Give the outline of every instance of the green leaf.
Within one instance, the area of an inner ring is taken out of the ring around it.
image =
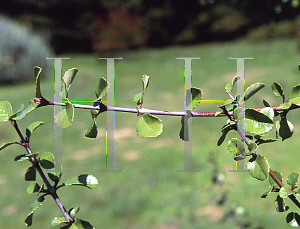
[[[244,99],[245,101],[247,100],[260,90],[265,87],[265,84],[257,82],[258,83],[253,84],[247,88],[244,95]]]
[[[283,212],[288,210],[289,208],[290,207],[286,205],[285,202],[284,198],[281,198],[278,194],[277,197],[275,201],[275,207],[277,212]]]
[[[72,219],[73,218],[74,218],[79,211],[80,209],[80,207],[76,207],[78,208],[71,208],[68,212]]]
[[[93,119],[95,119],[97,116],[98,115],[98,111],[93,109],[91,109],[90,112]]]
[[[72,103],[67,102],[65,107],[62,108],[62,111],[55,116],[55,123],[56,123],[58,127],[64,129],[72,125],[72,124],[74,117],[74,108]]]
[[[94,229],[94,228],[89,222],[76,218],[76,219],[73,225],[68,229]]]
[[[41,98],[40,82],[40,78],[39,77],[42,70],[43,69],[37,66],[35,66],[33,70],[34,72],[36,86],[35,93],[35,98]]]
[[[291,105],[293,103],[289,102],[285,102],[287,103],[280,104],[280,107],[283,109],[288,109]]]
[[[138,105],[139,105],[143,102],[142,101],[143,92],[141,92],[139,93],[134,96],[134,102]]]
[[[298,213],[294,212],[290,212],[287,216],[286,218],[286,222],[291,226],[294,227],[298,227],[300,224],[300,217]]]
[[[98,131],[97,127],[96,118],[98,114],[98,111],[94,110],[90,110],[93,120],[88,130],[85,135],[86,137],[91,138],[96,138],[97,136]]]
[[[37,153],[33,153],[25,155],[27,157],[32,157],[36,158],[39,154],[39,152],[35,152]]]
[[[26,135],[29,139],[31,135],[36,128],[46,123],[41,121],[37,121],[33,123],[28,126],[26,130]]]
[[[66,223],[69,221],[64,217],[56,217],[52,220],[51,224],[52,226],[56,226],[62,223]]]
[[[287,183],[292,186],[296,186],[294,185],[298,182],[299,174],[298,172],[294,172],[290,174],[289,174],[287,179]]]
[[[27,193],[30,194],[32,194],[39,191],[41,187],[38,185],[36,181],[32,181],[34,182],[31,182],[27,189]]]
[[[1,144],[0,147],[0,152],[2,150],[8,146],[13,144],[17,144],[16,140],[15,142],[6,142]]]
[[[264,99],[263,98],[263,103],[265,107],[271,107],[270,103],[266,100]]]
[[[282,139],[270,139],[272,138],[264,139],[260,138],[259,140],[259,144],[269,143],[274,142]]]
[[[215,113],[215,117],[217,117],[222,113],[224,112],[222,111],[218,111]]]
[[[22,109],[23,111],[24,106],[25,105],[21,104],[16,112],[12,114],[9,118],[10,121],[14,119],[13,118],[17,116],[20,112],[21,114]]]
[[[280,187],[270,175],[269,177],[269,183],[276,188],[280,188]],[[282,173],[278,171],[273,171],[273,172],[280,181],[282,182]]]
[[[256,151],[258,147],[256,143],[251,143],[248,145],[248,149],[250,152],[248,153],[252,154],[255,150]]]
[[[242,155],[244,155],[245,150],[244,143],[240,140],[235,138],[231,138],[233,139],[230,139],[227,145],[228,149],[234,156],[234,157]]]
[[[13,113],[12,114],[12,109],[11,104],[7,101],[1,101],[0,104],[0,122],[4,122],[9,120],[9,118]]]
[[[36,210],[43,204],[44,200],[44,196],[41,196],[31,204],[30,208],[30,212],[27,216],[25,220],[25,225],[27,226],[31,226],[32,224],[32,220],[33,214],[35,211]]]
[[[267,132],[271,130],[274,124],[273,122],[274,112],[272,108],[268,107],[264,108],[259,112],[254,109],[246,109],[245,114],[245,130],[248,132],[252,133],[261,134]]]
[[[237,125],[234,123],[230,123],[224,126],[223,127],[221,131],[222,131],[222,135],[219,139],[217,145],[220,146],[223,142],[224,141],[227,134],[230,130],[233,130],[231,129]]]
[[[46,169],[50,169],[54,168],[54,156],[53,154],[49,152],[45,152],[45,154],[44,152],[40,158],[39,157],[39,162],[42,167]]]
[[[285,118],[283,119],[279,122],[277,123],[280,124],[279,131],[279,135],[282,139],[282,141],[283,141],[289,138],[293,135],[294,129],[294,127],[291,122],[287,121],[287,119]]]
[[[150,76],[145,75],[144,74],[142,78],[143,86],[143,91],[135,95],[134,100],[135,104],[136,102],[138,106],[143,103],[143,100],[144,94],[148,86],[149,82],[149,80]]]
[[[65,72],[63,79],[64,80],[62,89],[61,93],[62,99],[64,99],[68,98],[68,92],[71,84],[75,76],[78,71],[78,69],[74,68],[72,68]]]
[[[261,196],[261,198],[266,198],[272,191],[272,186],[270,189]]]
[[[259,122],[268,123],[273,124],[273,120],[272,122],[274,116],[274,112],[272,108],[268,107],[264,108],[260,111],[260,112],[256,110],[251,108],[247,108],[245,111],[245,117],[248,119],[253,120]]]
[[[97,136],[98,131],[97,126],[97,124],[95,120],[93,120],[88,130],[85,135],[86,137],[91,138],[96,138]]]
[[[201,89],[194,87],[191,88],[192,94],[192,109],[196,108],[200,103],[200,101],[202,98],[202,96],[203,94]]]
[[[262,181],[268,178],[269,168],[269,164],[266,158],[260,154],[255,157],[251,158],[247,164],[246,165],[247,170],[249,170],[250,175],[255,178]]]
[[[35,181],[36,179],[36,169],[34,165],[33,165],[29,167],[28,167],[26,171],[24,179],[27,181]]]
[[[28,226],[32,226],[32,222],[33,214],[29,214],[25,219],[25,226],[30,227]]]
[[[288,107],[289,104],[289,106],[294,103],[299,103],[300,101],[300,97],[295,98],[291,99],[290,98],[289,102],[286,103]]]
[[[23,155],[19,155],[15,157],[14,161],[20,162],[21,161],[29,160],[29,157],[27,155],[29,154],[21,154]]]
[[[185,120],[184,122],[184,116],[182,116],[181,119],[181,129],[179,135],[179,136],[181,140],[185,140],[184,137],[184,124]]]
[[[254,135],[254,139],[259,139],[263,137],[268,137],[269,135],[269,133],[264,133],[262,134],[256,134]],[[252,138],[253,140],[253,137],[251,134]],[[249,134],[249,136],[250,136],[250,135]]]
[[[186,110],[190,110],[196,108],[200,103],[201,98],[202,100],[202,90],[198,88],[192,87],[191,89],[192,93],[190,94],[192,94],[191,103],[187,106]]]
[[[22,111],[24,107],[24,106],[25,105],[21,104],[18,109],[14,114],[16,114]]]
[[[93,189],[97,188],[99,184],[97,178],[91,175],[84,174],[72,178],[64,182],[63,185],[64,186],[78,185],[87,187],[91,189]]]
[[[101,77],[99,80],[99,83],[96,89],[95,88],[95,93],[98,101],[99,100],[103,98],[103,97],[106,93],[110,85],[105,78]]]
[[[32,157],[36,158],[39,154],[39,152],[35,153],[29,154],[22,154],[15,157],[14,161],[20,162],[21,161],[29,160],[31,156]]]
[[[161,120],[155,116],[152,115],[148,113],[145,113],[139,120],[136,125],[136,129],[137,135],[141,138],[152,137],[156,137],[162,133],[163,126]]]
[[[149,84],[149,80],[150,76],[146,75],[144,75],[142,76],[143,86],[143,92],[145,92]]]
[[[294,193],[294,192],[289,189],[290,188],[286,186],[282,186],[284,187],[281,187],[279,191],[279,195],[281,198],[285,198]]]
[[[289,100],[294,99],[300,97],[300,84],[298,85],[293,87],[293,88],[289,96]]]
[[[272,84],[272,91],[274,95],[278,97],[279,96],[283,97],[281,96],[283,96],[283,91],[282,87],[279,83],[275,82]]]
[[[61,178],[62,174],[62,172],[59,172],[51,171],[47,173],[49,178],[53,181],[55,182],[59,180]]]
[[[10,120],[19,120],[23,118],[30,112],[34,110],[38,105],[38,104],[31,101],[30,102],[27,108],[22,111],[17,113],[10,117]]]
[[[63,77],[64,82],[66,85],[67,92],[69,90],[70,86],[78,71],[79,70],[75,68],[71,68],[73,69],[68,69],[70,70],[66,71]]]
[[[232,89],[234,85],[240,77],[239,76],[235,76],[231,82],[227,83],[225,87],[225,91],[232,92]]]

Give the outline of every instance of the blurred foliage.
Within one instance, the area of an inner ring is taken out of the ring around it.
[[[0,78],[0,82],[17,82],[29,80],[34,80],[32,68],[37,65],[42,66],[46,73],[50,70],[51,64],[45,58],[53,55],[51,50],[47,42],[46,37],[33,33],[30,29],[25,26],[23,26],[8,18],[0,15],[0,25],[1,29],[0,38],[0,67],[1,73]]]
[[[292,35],[293,25],[288,21],[283,21],[281,22],[275,23],[273,22],[259,26],[250,31],[247,35],[247,39],[248,38],[253,41],[260,41],[267,40],[275,38],[280,38],[287,37]]]
[[[72,193],[63,189],[59,190],[67,207],[73,206],[72,201],[76,198],[81,209],[79,215],[94,222],[96,228],[131,229],[143,228],[148,229],[167,227],[197,229],[201,228],[228,229],[236,228],[235,218],[246,228],[286,228],[285,214],[274,212],[274,201],[273,197],[262,200],[258,198],[268,189],[268,182],[258,182],[245,173],[230,173],[227,169],[235,169],[235,164],[225,146],[216,147],[220,132],[219,128],[224,122],[223,118],[216,118],[213,123],[209,118],[193,120],[194,130],[197,134],[193,135],[193,165],[195,169],[201,169],[200,173],[178,173],[174,171],[183,168],[183,144],[177,139],[180,128],[180,119],[174,117],[162,118],[166,128],[158,139],[138,139],[135,134],[136,115],[119,112],[116,116],[116,133],[119,137],[116,141],[116,169],[124,169],[125,173],[101,173],[100,186],[95,192],[91,191],[83,198],[81,187],[73,187]],[[146,104],[150,108],[180,110],[183,106],[183,85],[184,63],[174,58],[179,52],[184,56],[196,56],[200,53],[203,58],[193,64],[193,85],[203,88],[204,99],[227,99],[223,86],[236,75],[236,62],[228,60],[228,56],[238,56],[242,53],[253,56],[253,60],[246,61],[246,87],[260,79],[268,86],[260,91],[260,95],[247,100],[247,107],[263,106],[261,98],[267,98],[271,105],[275,105],[282,100],[273,95],[270,85],[275,81],[280,82],[283,88],[289,90],[299,78],[298,61],[299,54],[296,49],[295,39],[278,39],[270,42],[252,43],[245,41],[170,47],[161,49],[131,50],[125,59],[116,61],[116,106],[135,107],[132,98],[141,88],[141,75],[147,73],[153,78],[147,91]],[[105,168],[106,157],[105,144],[105,115],[97,118],[99,131],[97,140],[83,137],[91,122],[90,112],[81,110],[76,113],[72,127],[63,130],[63,157],[64,169],[72,171],[64,174],[70,178],[82,172],[99,174],[99,170]],[[19,164],[11,162],[18,153],[22,153],[17,146],[10,146],[12,151],[8,148],[4,149],[3,163],[0,169],[1,174],[0,199],[1,212],[0,223],[3,228],[23,228],[23,217],[27,215],[31,202],[31,198],[24,198],[24,191],[28,185],[21,176],[26,168],[20,169]],[[75,66],[79,68],[79,73],[70,90],[71,99],[95,99],[95,85],[99,80],[99,76],[106,74],[106,60],[99,61],[95,55],[87,54],[70,54],[71,60],[63,61],[63,72]],[[288,176],[291,162],[299,164],[300,158],[295,153],[299,148],[299,139],[296,137],[270,146],[261,144],[259,149],[272,159],[272,166]],[[40,115],[47,124],[41,127],[42,134],[36,132],[31,140],[33,148],[42,152],[53,151],[53,107],[45,107],[32,112],[24,118],[23,130]],[[32,100],[34,84],[30,85],[16,85],[1,88],[0,97],[11,102],[12,106],[17,108],[21,103]],[[50,222],[45,214],[57,215],[57,206],[50,204],[34,214],[35,224],[33,228],[45,228],[44,224]],[[46,98],[53,99],[53,79],[44,79],[41,74],[42,91]],[[0,129],[2,142],[13,140],[18,140],[14,131],[3,125]],[[215,103],[206,103],[199,107],[200,111],[217,111]],[[215,182],[222,178],[228,198],[222,197],[223,191]],[[207,160],[214,152],[217,162],[210,164]],[[296,123],[300,115],[291,113],[292,122]],[[218,176],[220,172],[225,174],[225,179]],[[274,152],[284,152],[284,154],[274,154]],[[250,220],[251,226],[245,226]]]
[[[57,53],[68,52],[90,52],[94,50],[101,51],[111,49],[120,49],[135,48],[147,46],[163,46],[175,44],[196,43],[201,42],[230,40],[245,36],[252,28],[273,23],[275,28],[278,22],[294,19],[299,13],[299,0],[247,0],[243,1],[233,0],[190,0],[186,1],[166,0],[157,1],[143,0],[94,0],[90,1],[84,0],[66,0],[62,1],[56,0],[2,0],[2,13],[37,27],[51,30],[52,38],[52,46]]]
[[[254,28],[249,31],[246,38],[252,41],[258,42],[259,41],[265,41],[265,40],[286,38],[294,36],[300,38],[300,16],[297,16],[295,19],[291,20],[285,20],[277,22],[272,22],[258,26]],[[300,42],[299,44],[299,49],[300,47]]]
[[[98,15],[93,22],[92,43],[94,51],[98,52],[110,50],[118,50],[123,49],[143,47],[144,46],[148,36],[147,33],[148,33],[145,27],[142,23],[141,17],[136,14],[131,14],[124,10],[115,9],[109,12],[108,17],[105,18]]]

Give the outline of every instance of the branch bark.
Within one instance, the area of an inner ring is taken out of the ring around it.
[[[169,111],[153,110],[144,108],[140,109],[127,108],[119,107],[112,107],[106,106],[108,112],[109,111],[125,112],[134,113],[148,113],[156,115],[180,116],[186,116],[187,114],[186,112],[178,111]],[[216,117],[217,112],[191,112],[192,117]],[[97,106],[96,107],[88,105],[84,105],[72,103],[74,107],[74,108],[85,109],[101,110],[102,109]],[[51,105],[66,106],[66,103],[50,102],[50,100],[48,105]],[[283,109],[279,106],[272,106],[274,107],[270,107],[275,111],[282,111],[285,109]],[[292,107],[289,110],[300,108],[300,103],[294,103]],[[217,116],[218,117],[223,117],[228,115],[222,113]],[[263,109],[264,108],[253,108],[258,111],[259,111]],[[230,115],[234,115],[232,111],[228,111],[229,116]],[[34,102],[38,103],[37,101]]]

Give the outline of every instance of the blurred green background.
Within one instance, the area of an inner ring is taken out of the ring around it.
[[[283,101],[272,94],[271,84],[275,81],[281,84],[287,98],[293,86],[299,84],[299,35],[300,28],[299,1],[258,1],[206,0],[174,1],[163,0],[156,4],[151,1],[141,0],[114,1],[98,0],[39,1],[3,0],[1,14],[19,23],[0,27],[1,34],[5,37],[0,42],[0,101],[10,101],[15,112],[21,103],[27,105],[34,96],[35,85],[31,68],[44,58],[42,50],[49,50],[45,58],[50,56],[71,57],[62,61],[62,73],[73,67],[79,70],[69,92],[70,100],[92,100],[96,99],[94,91],[100,76],[106,77],[106,61],[97,59],[101,57],[124,57],[115,61],[115,76],[116,106],[134,108],[133,96],[142,90],[142,74],[150,75],[150,83],[145,95],[144,106],[149,109],[183,111],[184,99],[184,61],[175,57],[202,57],[192,61],[193,86],[203,89],[203,100],[227,100],[228,96],[224,91],[225,84],[231,81],[236,74],[236,62],[227,57],[254,57],[245,61],[246,88],[257,81],[267,86],[248,101],[245,107],[263,107],[262,99],[266,99],[275,107]],[[142,139],[137,137],[135,127],[137,120],[136,114],[116,112],[115,117],[115,170],[124,170],[124,173],[103,173],[98,171],[105,169],[106,115],[102,113],[97,119],[99,134],[95,140],[84,137],[92,120],[89,111],[76,109],[73,125],[63,131],[63,169],[72,171],[63,173],[62,182],[79,174],[92,174],[98,178],[100,185],[95,191],[82,187],[59,188],[58,193],[66,208],[81,207],[77,217],[89,221],[96,228],[121,229],[162,229],[251,228],[256,229],[279,228],[289,228],[285,221],[286,213],[277,213],[274,206],[275,193],[262,200],[261,195],[269,189],[268,181],[261,182],[253,178],[247,173],[233,173],[227,171],[235,168],[235,162],[226,145],[229,139],[236,136],[234,132],[230,133],[220,147],[216,145],[227,119],[223,117],[193,118],[193,169],[202,171],[197,173],[181,173],[175,171],[184,169],[184,142],[178,137],[181,126],[180,117],[159,116],[164,125],[163,133],[156,138]],[[23,180],[28,163],[12,161],[16,156],[25,152],[21,147],[14,145],[1,151],[0,182],[0,228],[24,228],[24,220],[28,213],[30,205],[38,196],[25,193],[29,183]],[[290,172],[298,171],[299,129],[297,109],[288,114],[288,120],[294,124],[295,132],[293,137],[285,141],[259,146],[259,152],[267,158],[272,169],[282,171],[284,182]],[[47,122],[33,133],[30,145],[33,152],[54,152],[53,107],[42,107],[29,114],[18,123],[23,134],[28,125],[37,120]],[[50,226],[52,218],[63,216],[52,199],[48,196],[43,205],[34,214],[32,228],[60,228]],[[42,95],[49,100],[53,100],[53,60],[48,60],[42,64],[41,85]],[[18,137],[10,123],[0,123],[0,142],[19,141]],[[218,111],[217,103],[202,103],[194,111]],[[291,201],[285,200],[292,211],[298,211]],[[0,20],[0,25],[8,25],[7,20]],[[272,129],[270,137],[275,138],[275,133]],[[16,31],[21,31],[20,36],[15,36]],[[20,23],[26,30],[21,30]]]
[[[180,117],[160,117],[164,125],[164,132],[156,138],[139,139],[135,133],[136,114],[116,113],[116,122],[115,143],[116,153],[115,170],[125,170],[125,173],[102,173],[97,171],[105,169],[105,113],[97,119],[99,131],[97,139],[86,139],[84,135],[92,121],[88,110],[75,110],[75,117],[73,125],[63,131],[63,165],[65,170],[72,170],[63,174],[62,181],[83,173],[94,174],[99,180],[100,186],[94,190],[89,190],[82,187],[71,187],[60,189],[58,193],[67,208],[81,206],[78,217],[89,221],[97,228],[243,228],[239,224],[247,228],[283,228],[288,227],[285,222],[286,213],[277,213],[274,207],[275,193],[266,199],[259,198],[269,187],[268,181],[261,182],[252,178],[248,173],[232,173],[227,171],[235,168],[235,162],[226,147],[226,142],[236,134],[231,133],[220,147],[217,146],[221,128],[226,122],[226,118],[193,118],[193,168],[202,170],[198,173],[180,173],[174,171],[183,169],[184,143],[179,139]],[[203,89],[203,99],[228,99],[223,87],[236,75],[236,62],[227,58],[233,56],[254,58],[245,62],[246,87],[256,82],[264,82],[267,86],[247,102],[246,107],[263,107],[262,98],[267,99],[273,106],[281,103],[280,99],[272,95],[271,84],[275,81],[281,83],[287,96],[293,86],[297,85],[299,76],[297,42],[294,38],[257,43],[252,43],[245,40],[212,44],[184,46],[177,46],[160,49],[139,50],[127,52],[123,60],[115,60],[116,106],[135,108],[133,98],[142,88],[141,78],[144,73],[150,75],[150,83],[144,99],[146,108],[162,110],[182,110],[184,97],[183,93],[184,65],[183,60],[175,60],[179,56],[200,56],[201,60],[192,61],[193,77],[193,86]],[[24,172],[29,165],[24,162],[13,162],[14,157],[25,151],[19,146],[10,146],[1,152],[2,162],[0,179],[2,196],[0,200],[1,212],[0,223],[3,228],[22,228],[24,218],[28,213],[30,204],[37,197],[26,193],[28,183],[23,180]],[[95,99],[94,90],[100,76],[106,76],[106,61],[93,54],[66,54],[71,60],[63,60],[62,71],[75,67],[79,70],[69,92],[70,99]],[[297,110],[287,116],[295,127],[294,137],[285,141],[259,146],[259,152],[267,157],[272,169],[281,171],[285,180],[290,172],[298,171],[299,128]],[[37,120],[45,121],[48,123],[36,130],[31,139],[32,150],[42,152],[53,151],[53,107],[43,107],[32,112],[19,122],[20,128],[24,131],[29,124]],[[26,105],[34,96],[34,81],[19,85],[1,86],[0,99],[10,101],[15,111],[21,103]],[[61,214],[49,196],[43,205],[34,215],[34,223],[32,228],[50,228],[50,219]],[[9,122],[0,124],[1,142],[19,140]],[[53,95],[53,78],[41,76],[41,89],[44,97],[52,101]],[[216,103],[203,103],[195,110],[200,111],[217,111]],[[215,176],[221,178],[222,185],[216,185],[213,181]],[[293,205],[287,200],[288,205],[295,210]],[[245,212],[232,215],[237,210]]]

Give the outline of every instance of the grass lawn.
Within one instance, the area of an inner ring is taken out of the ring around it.
[[[124,173],[104,173],[98,171],[105,169],[105,139],[106,117],[104,113],[97,118],[98,136],[95,140],[83,137],[92,121],[89,110],[75,110],[75,117],[72,127],[63,130],[63,169],[72,171],[63,173],[62,182],[76,175],[89,173],[97,177],[100,184],[94,191],[83,187],[67,187],[57,191],[66,208],[81,207],[78,217],[92,223],[95,228],[120,229],[175,229],[179,228],[200,229],[204,228],[227,229],[238,228],[236,221],[247,224],[251,228],[289,228],[285,221],[286,213],[277,213],[274,207],[274,201],[277,195],[273,193],[265,199],[259,197],[269,189],[269,182],[255,180],[247,173],[233,173],[227,171],[235,168],[235,162],[226,145],[230,137],[235,137],[234,133],[229,134],[220,148],[216,144],[221,134],[221,127],[228,121],[224,117],[193,118],[193,168],[202,171],[197,173],[187,173],[175,172],[184,168],[184,142],[179,139],[180,117],[158,116],[163,122],[164,132],[156,138],[141,139],[136,136],[135,125],[138,120],[135,114],[123,113],[115,113],[115,170],[125,170]],[[254,57],[245,61],[246,88],[256,82],[266,83],[266,87],[248,101],[245,107],[263,107],[262,99],[267,99],[274,107],[283,102],[272,94],[271,85],[274,81],[280,82],[287,97],[293,87],[299,83],[300,73],[298,69],[299,53],[297,40],[288,39],[256,43],[242,41],[130,51],[121,53],[124,59],[115,61],[115,87],[116,106],[135,108],[134,95],[142,90],[141,78],[144,73],[150,76],[150,83],[145,95],[144,102],[145,107],[150,109],[182,111],[184,102],[184,61],[174,59],[178,57],[201,57],[201,60],[192,60],[193,86],[203,89],[203,100],[225,100],[229,97],[224,91],[224,87],[236,74],[236,60],[228,60],[228,57]],[[23,221],[29,212],[29,206],[38,197],[25,193],[29,184],[23,178],[29,162],[13,162],[14,157],[25,152],[21,147],[14,145],[1,151],[2,161],[0,168],[0,222],[1,228],[25,228]],[[79,68],[69,93],[69,98],[73,100],[92,100],[96,99],[94,91],[100,76],[106,76],[106,60],[99,60],[95,54],[64,54],[71,60],[63,60],[63,73],[70,68]],[[288,118],[295,126],[294,136],[288,140],[259,146],[259,152],[267,158],[272,169],[282,171],[284,183],[289,173],[299,170],[300,126],[297,122],[299,115],[297,110],[289,113]],[[33,122],[39,120],[48,123],[36,130],[31,139],[31,148],[33,152],[53,152],[53,107],[43,107],[34,111],[18,122],[21,130],[25,132],[26,127]],[[33,98],[35,88],[33,81],[19,85],[4,85],[0,87],[0,101],[10,101],[15,112],[21,103],[25,105]],[[62,216],[53,200],[48,196],[43,205],[34,215],[32,228],[56,228],[50,226],[51,219]],[[42,72],[41,86],[42,96],[53,101],[53,76],[45,76]],[[10,123],[0,123],[0,142],[19,140]],[[217,103],[201,103],[194,111],[218,111]],[[224,177],[223,186],[217,187],[212,181],[215,170]],[[222,218],[230,208],[245,211],[235,218],[229,217]],[[228,194],[224,204],[218,205],[223,190]],[[293,203],[287,200],[290,210],[297,211]],[[270,137],[275,138],[275,133],[272,129]],[[212,154],[216,161],[215,165],[211,161]]]

